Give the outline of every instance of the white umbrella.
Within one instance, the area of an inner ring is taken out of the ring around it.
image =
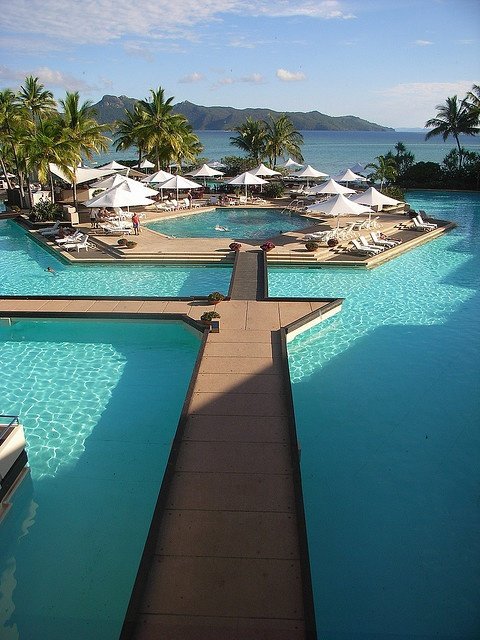
[[[298,177],[302,178],[306,178],[307,182],[307,188],[309,184],[309,178],[328,177],[328,174],[326,174],[317,170],[310,165],[307,165],[307,167],[301,171],[295,174],[297,178]]]
[[[162,189],[176,189],[177,197],[178,201],[178,196],[179,190],[184,190],[197,189],[203,186],[187,179],[182,176],[178,175],[173,175],[170,179],[160,185]]]
[[[175,176],[171,173],[161,170],[155,173],[144,177],[141,181],[149,183],[161,183],[165,182]]]
[[[303,165],[294,161],[294,160],[289,157],[287,161],[282,165],[284,168],[297,167],[302,167]]]
[[[107,189],[120,184],[123,184],[131,191],[137,192],[147,197],[158,194],[157,190],[150,188],[135,180],[118,174],[116,174],[96,182],[90,185],[93,188],[102,188]]]
[[[349,169],[355,173],[360,173],[365,171],[365,165],[364,165],[360,163],[356,163]]]
[[[346,197],[342,194],[338,194],[323,202],[308,206],[306,210],[308,212],[322,212],[324,215],[332,217],[337,217],[337,232],[338,234],[339,220],[340,215],[358,215],[366,213],[372,214],[372,210],[368,207],[357,203]]]
[[[148,169],[153,168],[155,167],[154,163],[150,162],[148,159],[144,159],[140,164],[135,165],[135,168],[142,169]]]
[[[130,191],[128,187],[124,184],[119,184],[83,203],[87,207],[107,207],[111,208],[120,207],[139,206],[153,204],[154,201],[147,197],[136,191]]]
[[[233,178],[227,182],[227,184],[238,185],[245,185],[245,196],[247,196],[247,189],[248,185],[260,185],[267,184],[267,181],[247,171]]]
[[[397,205],[401,202],[383,194],[373,187],[370,187],[365,191],[352,197],[351,200],[357,203],[370,206],[370,207],[374,206],[378,207],[379,212],[384,205]]]
[[[77,167],[75,169],[76,183],[79,184],[103,177],[107,175],[111,175],[114,171],[110,169],[105,169],[87,168]],[[73,182],[64,172],[60,167],[53,163],[49,163],[49,167],[51,172],[59,177],[68,184],[73,184]]]
[[[204,163],[202,166],[185,174],[194,177],[204,177],[204,184],[205,186],[207,177],[223,176],[224,173],[211,167]]]
[[[121,164],[115,161],[111,161],[111,162],[104,165],[99,166],[98,168],[101,169],[111,169],[116,171],[121,170],[127,170],[131,168],[129,167]]]
[[[347,169],[340,174],[332,178],[338,182],[343,182],[360,181],[364,181],[368,180],[364,176],[356,174],[351,169]]]
[[[355,193],[355,190],[345,187],[337,182],[333,179],[331,179],[326,182],[320,185],[313,187],[308,190],[308,194],[338,194]]]
[[[262,163],[253,169],[249,169],[248,172],[254,175],[266,177],[266,176],[281,175],[281,173],[277,171],[271,169],[267,167]]]

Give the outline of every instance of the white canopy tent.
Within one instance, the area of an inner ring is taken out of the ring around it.
[[[337,176],[335,176],[332,178],[338,182],[346,182],[365,181],[368,179],[361,175],[355,173],[350,169],[346,169],[346,170],[342,172]]]
[[[267,181],[247,171],[229,180],[226,184],[237,185],[245,185],[245,196],[247,196],[247,189],[249,185],[260,185],[267,184]]]
[[[206,164],[203,164],[202,166],[189,172],[185,174],[193,177],[213,177],[217,176],[224,175],[224,173],[214,168],[213,168]]]
[[[298,163],[291,158],[289,157],[287,161],[282,165],[281,166],[285,168],[300,167],[304,166],[303,165],[299,163]]]
[[[248,172],[256,176],[265,177],[267,177],[277,175],[281,175],[281,173],[277,171],[271,169],[267,167],[262,163],[253,169],[249,169]]]
[[[175,189],[177,194],[177,201],[178,199],[178,195],[180,190],[188,190],[202,188],[202,185],[199,184],[179,175],[174,175],[169,179],[165,182],[161,184],[161,189]]]
[[[101,169],[91,168],[75,167],[76,184],[79,184],[91,181],[114,173],[114,170],[110,169]],[[57,164],[49,163],[50,172],[59,177],[68,184],[73,184],[73,182]]]
[[[359,215],[367,213],[371,216],[372,211],[369,207],[357,203],[346,197],[342,194],[338,194],[323,202],[308,206],[306,210],[308,212],[320,212],[329,217],[337,217],[337,221],[336,228],[338,233],[340,215]]]
[[[105,178],[90,185],[93,188],[100,188],[107,189],[122,184],[126,185],[130,191],[137,192],[147,197],[159,194],[156,190],[151,188],[135,180],[118,174],[116,174]]]
[[[117,171],[119,170],[130,169],[130,167],[121,164],[115,161],[112,161],[104,165],[99,166],[98,168],[101,169],[111,169]]]
[[[331,179],[326,182],[314,187],[312,187],[306,192],[311,195],[322,194],[348,194],[355,193],[355,190],[344,186],[340,184],[333,179]]]
[[[385,195],[373,187],[370,187],[365,191],[352,197],[351,200],[356,203],[366,205],[371,207],[376,206],[378,211],[382,210],[383,206],[399,205],[402,202]]]
[[[151,162],[147,159],[145,159],[141,161],[140,164],[135,165],[135,168],[140,169],[150,169],[155,167],[154,163]]]
[[[175,175],[163,170],[161,170],[155,173],[144,177],[141,181],[148,183],[163,183],[170,179]]]
[[[125,183],[121,183],[88,200],[83,204],[87,207],[105,207],[114,208],[116,207],[145,206],[155,202],[136,191],[131,191]]]
[[[298,178],[305,178],[307,182],[307,188],[309,185],[309,178],[316,178],[327,177],[329,175],[317,170],[310,165],[307,165],[304,169],[296,173],[295,176]]]

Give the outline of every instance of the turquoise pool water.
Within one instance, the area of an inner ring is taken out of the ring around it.
[[[0,639],[5,640],[112,640],[118,639],[178,419],[199,347],[199,339],[181,323],[50,321],[21,321],[9,327],[0,325],[0,353],[2,365],[0,413],[18,413],[25,427],[31,476],[23,481],[14,497],[13,506],[0,527]]]
[[[247,239],[258,239],[267,240],[287,231],[302,229],[309,226],[308,220],[297,215],[277,209],[259,208],[247,208],[232,207],[228,208],[218,208],[211,212],[199,213],[151,223],[146,226],[154,230],[170,236],[179,237],[198,237],[211,238],[224,236],[238,240]],[[214,228],[218,225],[227,228],[229,231],[219,231]]]
[[[270,295],[310,295],[347,297],[341,313],[297,338],[288,346],[298,433],[302,448],[302,471],[319,638],[327,640],[379,638],[426,638],[472,639],[480,637],[480,514],[478,493],[480,441],[480,194],[427,192],[411,192],[407,200],[414,206],[459,223],[458,229],[379,268],[368,272],[308,269],[269,269]]]
[[[128,264],[120,265],[68,265],[59,260],[50,252],[31,239],[21,227],[12,221],[0,221],[0,295],[117,296],[183,296],[206,295],[213,290],[228,291],[231,275],[231,268],[222,266],[173,266]],[[55,275],[45,272],[48,265],[55,269]]]

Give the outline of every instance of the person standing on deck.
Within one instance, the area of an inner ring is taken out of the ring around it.
[[[135,235],[139,235],[140,220],[138,214],[136,213],[135,212],[132,216],[131,220],[133,225],[134,233]]]

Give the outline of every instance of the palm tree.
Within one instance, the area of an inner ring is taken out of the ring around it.
[[[266,156],[265,150],[266,138],[265,123],[258,120],[254,120],[249,116],[244,123],[234,128],[238,135],[230,137],[230,143],[248,154],[251,159],[258,165]]]
[[[73,157],[74,163],[67,172],[73,183],[73,193],[75,206],[77,205],[76,194],[75,166],[85,157],[92,160],[93,153],[108,150],[110,139],[103,134],[107,126],[98,124],[94,117],[95,113],[90,102],[86,101],[80,105],[78,92],[67,92],[64,100],[60,100],[60,104],[63,110],[59,122],[64,131],[64,135],[69,142],[73,151],[73,156],[68,153],[68,161]]]
[[[142,119],[136,130],[150,159],[155,162],[157,171],[163,166],[167,167],[173,162],[179,162],[181,158],[195,159],[197,150],[201,148],[199,139],[193,132],[186,118],[181,114],[173,113],[172,97],[165,99],[164,90],[160,87],[156,90],[150,90],[151,100],[143,100],[139,102],[139,107],[142,113]]]
[[[5,89],[0,92],[0,146],[4,155],[8,149],[11,152],[18,176],[20,190],[21,206],[25,207],[24,178],[25,165],[22,150],[22,146],[26,137],[30,134],[31,124],[27,116],[23,107],[19,102],[14,92],[9,89]],[[2,165],[5,175],[7,174],[4,161],[2,156]]]
[[[408,150],[403,142],[400,141],[395,144],[394,149],[396,153],[388,152],[385,157],[389,158],[393,158],[396,164],[397,176],[400,176],[414,164],[415,158],[414,154]]]
[[[376,157],[377,163],[371,163],[366,165],[366,168],[372,168],[374,171],[372,175],[372,178],[380,180],[380,189],[382,189],[384,182],[389,182],[395,179],[397,172],[396,163],[394,157],[383,156],[381,155]]]
[[[456,95],[447,98],[445,104],[436,105],[438,112],[436,117],[429,120],[425,123],[425,127],[434,127],[426,134],[425,139],[428,139],[434,136],[441,135],[445,142],[450,135],[455,139],[458,150],[459,163],[458,168],[461,169],[463,152],[460,144],[459,137],[461,134],[468,135],[476,135],[479,130],[477,125],[478,121],[478,115],[468,107],[466,100],[459,101]]]
[[[38,77],[28,76],[25,80],[24,86],[21,86],[18,96],[18,101],[30,112],[34,127],[41,120],[42,116],[50,114],[56,109],[56,104],[52,92],[45,90],[44,85],[40,83]]]
[[[115,135],[116,151],[122,151],[127,150],[134,145],[138,150],[138,164],[140,165],[142,158],[145,145],[140,127],[144,119],[144,112],[140,107],[139,103],[135,103],[133,112],[125,109],[124,119],[117,122]]]
[[[465,102],[469,110],[473,112],[477,119],[476,122],[478,126],[480,115],[480,85],[474,84],[472,87],[471,91],[467,92]]]
[[[295,130],[293,124],[287,115],[284,114],[275,120],[270,116],[270,122],[265,122],[265,151],[268,156],[270,164],[274,169],[276,166],[277,158],[284,155],[288,155],[298,162],[303,162],[303,157],[301,153],[300,147],[303,143],[303,137],[299,132]]]

